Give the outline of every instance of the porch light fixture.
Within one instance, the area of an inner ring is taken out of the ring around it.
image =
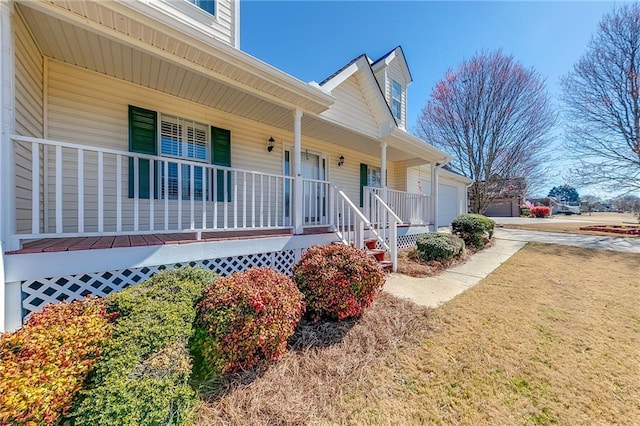
[[[272,137],[271,136],[268,140],[267,152],[271,153],[273,151],[275,143],[275,139]]]
[[[338,167],[342,167],[344,163],[345,157],[341,155],[339,158],[339,160],[337,164]]]

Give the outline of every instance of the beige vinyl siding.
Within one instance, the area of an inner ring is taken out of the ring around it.
[[[15,42],[15,132],[19,135],[43,138],[43,58],[20,14],[15,13],[13,22]],[[16,189],[16,231],[22,233],[31,231],[31,201],[32,197],[31,160],[31,146],[26,144],[16,144],[15,151]]]
[[[386,89],[385,72],[385,68],[383,67],[374,72],[374,75],[381,90],[386,100],[388,101],[388,99]]]
[[[322,115],[336,122],[349,127],[363,134],[374,136],[378,135],[378,126],[373,114],[368,104],[363,96],[363,92],[357,75],[353,75],[333,90],[332,95],[336,98],[335,102],[329,110],[322,113]]]
[[[143,87],[55,61],[49,61],[48,100],[49,139],[113,148],[128,152],[128,104],[133,105],[231,130],[231,167],[277,174],[283,173],[283,150],[293,145],[293,133],[165,94]],[[328,157],[329,179],[338,184],[356,203],[359,198],[359,163],[380,165],[379,155],[366,154],[302,135],[302,148],[320,152]],[[77,163],[74,154],[63,163],[65,195],[63,216],[65,231],[74,231],[77,221]],[[95,174],[97,160],[94,154],[85,153],[85,180],[90,186],[85,195],[86,216],[84,229],[88,232],[95,229],[97,221],[97,185]],[[105,230],[115,230],[115,159],[105,155]],[[132,200],[128,198],[128,168],[125,160],[122,166],[123,177],[121,182],[123,198],[123,228],[130,231],[133,224],[132,214],[133,206]],[[164,201],[156,200],[154,204],[156,230],[163,227]],[[140,229],[144,230],[148,223],[149,200],[140,200]],[[54,159],[51,153],[49,169],[49,193],[54,194]],[[183,202],[183,226],[189,227],[189,202]],[[52,201],[49,206],[49,232],[54,228],[55,205]],[[277,142],[271,154],[265,151],[267,140],[272,136]],[[177,201],[172,200],[169,205],[172,212],[171,223],[176,223]],[[196,202],[195,226],[200,227],[201,206]],[[342,154],[345,158],[344,167],[337,167],[336,163]],[[379,152],[378,146],[372,152]]]
[[[238,6],[238,2],[231,0],[216,0],[217,14],[217,24],[220,28],[220,32],[225,36],[228,37],[228,42],[235,47],[236,43],[235,37],[236,35],[236,25],[235,14],[237,13],[236,8]]]
[[[401,191],[407,191],[407,167],[405,161],[398,162],[392,163],[392,167],[388,168],[388,173],[389,179],[388,184],[389,188]]]
[[[410,167],[406,169],[406,191],[412,193],[419,193],[418,188],[419,181],[422,188],[422,195],[431,195],[431,165],[424,165],[419,167]]]
[[[401,114],[402,120],[398,123],[399,127],[406,128],[406,116],[407,94],[407,82],[405,79],[400,62],[401,62],[397,56],[387,67],[387,81],[385,91],[385,97],[390,106],[391,105],[392,85],[392,80],[394,80],[400,84],[403,88],[401,107]]]

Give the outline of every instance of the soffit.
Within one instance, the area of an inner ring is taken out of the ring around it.
[[[247,95],[290,110],[297,108],[314,113],[322,112],[333,102],[332,98],[323,92],[210,37],[207,43],[179,32],[175,29],[156,22],[133,10],[127,10],[125,5],[113,2],[58,1],[49,3],[39,2],[20,3],[18,7],[44,54],[64,62],[164,91],[177,92],[171,85],[178,82],[169,81],[166,91],[161,84],[166,83],[152,74],[160,68],[170,76],[178,74],[202,86],[204,80],[209,80],[209,86],[222,91],[225,87],[233,92],[233,103],[241,104]],[[215,107],[225,110],[239,107],[220,104]],[[193,97],[187,89],[185,94]]]

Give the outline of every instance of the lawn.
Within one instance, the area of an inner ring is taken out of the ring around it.
[[[552,424],[635,424],[640,415],[640,293],[640,256],[548,245],[528,245],[478,285],[433,311],[383,294],[361,320],[336,328],[334,324],[305,324],[294,339],[295,349],[275,364],[257,373],[245,373],[231,378],[223,392],[211,395],[210,401],[202,407],[198,424]]]
[[[579,228],[586,225],[590,225],[603,224],[607,225],[638,224],[637,216],[629,213],[609,213],[595,212],[590,215],[586,213],[582,215],[573,215],[569,216],[559,215],[554,216],[553,220],[548,220],[532,219],[529,223],[525,220],[523,223],[511,224],[504,224],[499,226],[509,229],[520,229],[538,231],[567,233],[605,236],[626,237],[635,238],[638,236],[592,231],[580,230]]]
[[[434,311],[433,324],[438,330],[419,346],[390,357],[365,383],[344,397],[334,416],[349,423],[422,424],[636,424],[640,414],[640,295],[640,256],[547,245],[528,245],[477,286]]]

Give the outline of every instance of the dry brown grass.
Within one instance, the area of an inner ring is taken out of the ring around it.
[[[640,411],[640,256],[551,245],[528,245],[478,285],[434,311],[434,325],[438,330],[419,347],[405,349],[388,358],[384,366],[378,369],[349,393],[335,396],[341,400],[325,421],[329,423],[372,424],[638,424]]]
[[[382,293],[359,321],[351,321],[301,324],[291,341],[292,349],[277,362],[254,372],[247,372],[229,377],[219,388],[214,383],[208,395],[209,401],[203,404],[199,412],[198,425],[299,425],[319,422],[330,417],[342,395],[367,379],[374,367],[379,366],[397,351],[419,345],[432,331],[430,310]]]

